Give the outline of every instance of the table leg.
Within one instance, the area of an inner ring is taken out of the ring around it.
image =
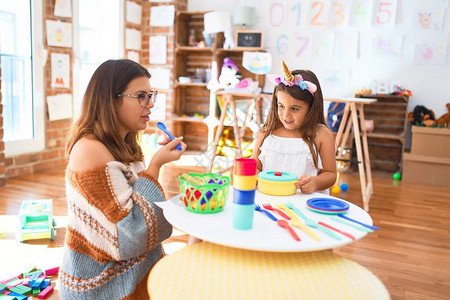
[[[361,141],[359,126],[358,122],[357,111],[355,103],[351,103],[351,112],[353,123],[353,127],[355,138],[356,147],[357,155],[360,180],[362,195],[364,210],[368,211],[369,209],[368,207],[367,190],[364,165],[365,163],[363,156]]]
[[[339,151],[338,157],[340,157],[342,150],[339,150],[343,147],[340,147],[340,144],[345,144],[346,141],[346,137],[344,140],[342,135],[346,124],[348,123],[348,119],[349,115],[350,105],[347,103],[345,106],[343,115],[340,126],[338,130],[337,137],[336,135],[335,143],[338,148],[336,151]],[[351,125],[349,124],[348,124],[347,128]],[[341,141],[342,138],[342,143]]]
[[[224,127],[224,122],[227,112],[228,107],[230,103],[227,97],[225,95],[223,98],[223,105],[221,113],[220,118],[219,124],[215,135],[214,144],[212,148],[212,155],[209,166],[208,167],[208,172],[211,172],[213,167],[215,158],[217,154],[217,150],[218,144],[222,135],[222,134]]]
[[[341,142],[338,146],[339,146],[338,150],[338,154],[337,156],[338,158],[342,158],[342,154],[346,143],[348,138],[349,133],[352,126],[352,122],[350,118],[351,116],[351,112],[348,113],[348,118],[345,120],[348,122],[344,123],[344,126],[346,126]]]
[[[237,148],[237,158],[243,157],[242,156],[241,142],[240,138],[238,120],[236,110],[236,104],[234,100],[230,99],[231,100],[230,103],[233,116],[234,120],[234,124],[233,124],[235,139],[236,144]]]
[[[370,197],[370,196],[373,192],[372,177],[370,161],[368,146],[367,133],[365,127],[365,118],[364,114],[363,105],[359,105],[358,109],[359,109],[360,120],[361,126],[363,148],[364,154],[364,158],[366,170],[367,180],[367,202],[369,201]]]

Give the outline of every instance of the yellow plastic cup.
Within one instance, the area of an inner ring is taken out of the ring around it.
[[[249,190],[253,190],[256,188],[257,176],[258,175],[248,176],[244,176],[233,174],[233,186],[235,189],[247,191]]]

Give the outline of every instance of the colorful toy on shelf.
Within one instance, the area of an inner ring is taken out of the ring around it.
[[[21,242],[28,240],[39,239],[44,239],[48,238],[54,241],[55,234],[53,214],[52,199],[45,199],[43,200],[27,200],[23,201],[19,212],[20,223],[20,227],[17,233],[17,239]]]

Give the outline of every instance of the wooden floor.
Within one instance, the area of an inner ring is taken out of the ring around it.
[[[395,181],[389,178],[374,177],[374,194],[370,202],[370,213],[376,226],[380,226],[381,230],[368,234],[365,238],[350,245],[335,249],[335,253],[357,262],[372,271],[386,286],[393,299],[450,299],[450,188],[425,185],[411,184]],[[53,170],[45,173],[29,175],[7,180],[6,186],[0,188],[0,215],[14,215],[18,213],[22,200],[52,198],[54,202],[54,213],[57,217],[66,215],[64,170]],[[184,172],[199,170],[192,167],[169,165],[162,168],[160,180],[168,198],[178,193],[176,176]],[[341,174],[341,181],[349,184],[350,190],[337,196],[362,207],[358,174]],[[179,248],[185,246],[186,236],[176,231],[167,246],[172,242]],[[54,246],[62,246],[62,237],[59,233],[58,241]],[[8,236],[4,234],[0,241]],[[3,261],[9,257],[2,257]],[[18,268],[18,272],[24,272]]]

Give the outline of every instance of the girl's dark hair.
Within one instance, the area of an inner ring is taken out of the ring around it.
[[[92,135],[99,141],[105,145],[117,161],[128,163],[135,161],[143,161],[143,156],[142,151],[138,143],[138,132],[129,132],[123,141],[119,133],[117,109],[122,102],[122,98],[117,96],[125,91],[128,85],[133,79],[144,76],[150,78],[151,76],[147,70],[136,62],[126,59],[119,59],[117,60],[109,60],[101,64],[94,73],[88,85],[83,98],[81,113],[78,119],[72,128],[66,148],[66,155],[69,156],[75,143],[82,138],[88,135]]]
[[[275,86],[269,114],[261,130],[265,139],[268,135],[272,134],[274,130],[282,126],[282,124],[278,116],[278,102],[277,95],[279,91],[284,91],[296,99],[304,101],[308,104],[309,109],[299,130],[302,134],[302,138],[308,146],[312,154],[315,167],[318,168],[318,154],[314,147],[314,140],[317,134],[317,129],[319,124],[326,125],[323,108],[323,96],[319,81],[315,74],[309,70],[292,70],[292,75],[300,74],[304,80],[312,82],[317,86],[317,89],[313,96],[308,90],[303,90],[298,86],[286,86],[285,84],[281,83]]]

